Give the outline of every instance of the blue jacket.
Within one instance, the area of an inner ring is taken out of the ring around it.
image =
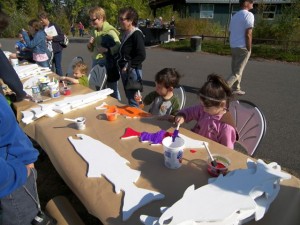
[[[12,110],[7,103],[6,99],[0,94],[0,172],[0,198],[6,196],[14,191],[19,187],[26,183],[27,179],[27,170],[26,165],[33,163],[37,160],[39,154],[37,150],[33,147],[32,143],[19,126],[15,118],[14,114]]]
[[[30,39],[27,33],[28,32],[22,31],[22,33],[23,37],[26,43],[28,48],[32,49],[33,53],[41,54],[46,53],[47,53],[48,50],[46,42],[46,34],[44,30],[38,30],[34,35],[33,39],[31,41]]]

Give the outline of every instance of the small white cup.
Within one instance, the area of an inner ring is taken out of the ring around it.
[[[84,117],[80,117],[76,118],[76,123],[75,121],[76,127],[78,130],[82,130],[85,129],[86,125],[86,118]]]
[[[181,167],[182,163],[181,165],[183,154],[183,150],[185,143],[183,138],[177,137],[173,143],[172,138],[173,137],[165,137],[162,142],[164,151],[164,163],[167,168],[174,169]]]
[[[11,59],[11,63],[13,67],[15,67],[19,65],[19,60],[17,59]]]

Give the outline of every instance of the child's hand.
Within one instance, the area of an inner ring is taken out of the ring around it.
[[[176,116],[174,120],[175,125],[176,124],[180,124],[184,123],[185,120],[183,116]]]
[[[59,77],[59,80],[65,80],[66,78],[66,76],[63,76]]]

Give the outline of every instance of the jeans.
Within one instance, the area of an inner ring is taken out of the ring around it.
[[[125,93],[126,96],[128,100],[128,105],[131,106],[135,107],[139,107],[139,105],[134,98],[135,95],[137,91],[133,90],[127,90],[125,89],[125,85],[127,77],[127,73],[122,73],[121,71],[121,77]],[[142,77],[142,70],[140,69],[138,69],[138,71],[140,75],[141,79]],[[137,76],[136,73],[134,79],[137,79]]]
[[[36,62],[36,64],[42,67],[50,67],[48,59],[47,61],[40,62]]]
[[[56,74],[60,75],[58,76],[63,76],[62,68],[61,64],[62,58],[62,51],[54,53],[53,62],[55,66],[55,70]]]
[[[30,225],[32,221],[38,213],[38,209],[37,204],[32,198],[26,191],[22,185],[11,194],[6,196],[1,199],[2,217],[2,221],[0,221],[0,224],[7,225]],[[24,185],[34,198],[38,202],[38,196],[36,190],[36,181],[37,173],[35,169],[31,169],[30,175],[27,179],[27,181]]]
[[[114,92],[110,95],[113,97],[120,101],[121,101],[121,97],[120,93],[118,89],[118,81],[114,82],[107,82],[106,84],[107,88],[111,88]]]

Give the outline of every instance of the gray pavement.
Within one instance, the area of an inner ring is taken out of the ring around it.
[[[242,83],[242,88],[247,94],[239,98],[251,101],[257,105],[264,113],[267,120],[267,131],[265,136],[254,157],[269,161],[274,161],[278,163],[287,171],[300,178],[300,149],[299,145],[300,135],[300,120],[296,118],[300,115],[300,103],[298,96],[300,85],[300,66],[297,64],[293,64],[274,61],[250,59],[244,73]],[[143,78],[145,81],[145,94],[154,88],[154,74],[164,67],[174,67],[184,75],[181,81],[187,92],[187,99],[186,106],[190,106],[194,104],[199,104],[199,100],[195,94],[197,90],[203,83],[206,79],[207,75],[211,73],[216,73],[226,77],[230,72],[230,67],[231,57],[215,55],[202,52],[175,52],[155,47],[147,48],[147,58],[143,65]],[[91,66],[91,56],[87,49],[83,39],[71,40],[71,44],[63,51],[63,68],[65,73],[68,65],[72,58],[79,55],[82,56],[87,64]],[[13,51],[13,47],[16,39],[0,39],[3,50]],[[123,100],[125,101],[124,93],[122,89],[122,85],[119,84]],[[191,124],[185,126],[188,128],[192,126]]]

